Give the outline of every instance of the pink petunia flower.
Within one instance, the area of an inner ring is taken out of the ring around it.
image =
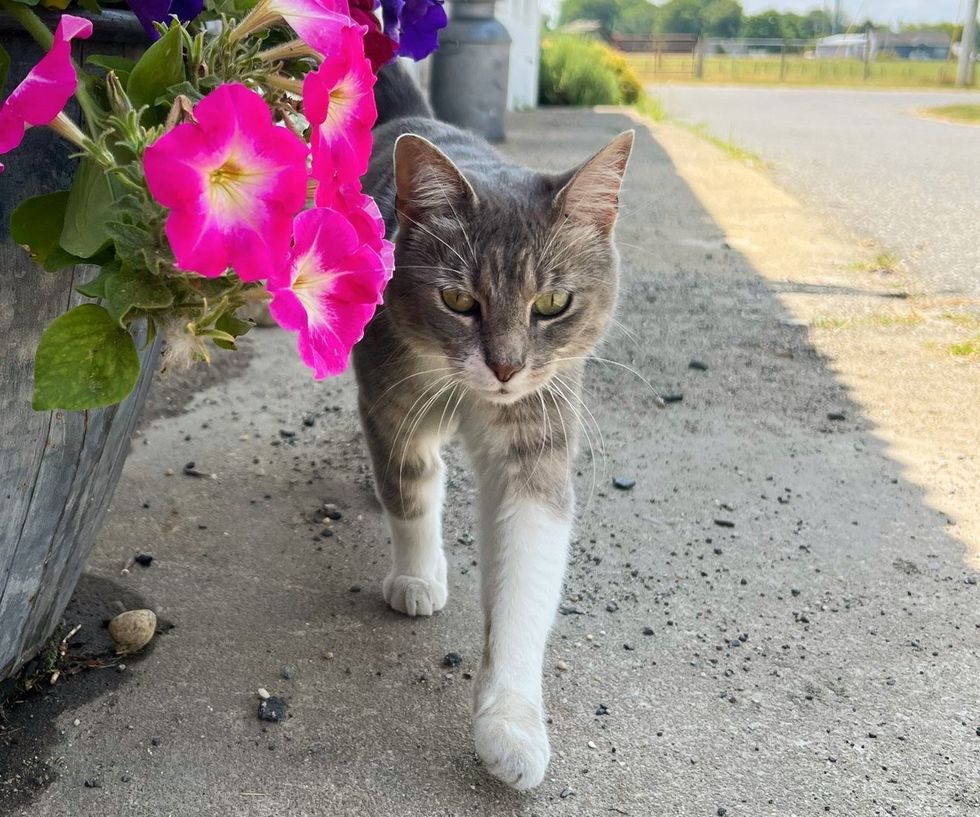
[[[20,144],[28,127],[48,124],[58,116],[77,88],[78,78],[71,60],[71,41],[76,38],[85,39],[91,35],[93,28],[92,21],[65,14],[60,19],[53,37],[52,47],[0,106],[0,154],[11,151]]]
[[[345,185],[318,185],[315,196],[315,204],[319,207],[325,207],[344,213],[356,232],[360,241],[378,253],[388,270],[394,268],[394,244],[385,239],[385,225],[379,209],[374,199],[363,193],[359,181]]]
[[[298,346],[300,357],[313,371],[316,379],[341,373],[346,369],[352,347],[358,341],[380,302],[384,288],[391,276],[392,266],[362,240],[354,226],[341,212],[326,208],[315,208],[299,214],[294,221],[294,244],[289,262],[278,274],[269,277],[268,288],[274,297],[270,305],[271,316],[285,329],[299,333]]]
[[[357,180],[367,169],[372,147],[371,129],[378,117],[373,91],[376,78],[364,51],[363,31],[356,27],[348,27],[340,32],[329,55],[325,57],[317,71],[308,73],[303,84],[303,112],[311,125],[312,175],[322,183],[333,179],[338,185]]]
[[[301,39],[319,53],[328,54],[332,52],[340,30],[353,25],[346,0],[260,0],[232,32],[232,40],[236,41],[253,32],[272,26],[280,19],[285,20]]]
[[[277,127],[263,98],[239,83],[219,86],[194,107],[195,123],[183,123],[163,135],[144,152],[144,170],[150,192],[159,203],[171,209],[165,230],[179,268],[209,277],[219,277],[231,266],[243,281],[255,281],[282,267],[289,254],[292,217],[305,206],[307,187],[307,144],[286,128]]]

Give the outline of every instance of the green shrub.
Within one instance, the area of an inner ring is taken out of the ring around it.
[[[614,72],[620,92],[621,103],[633,105],[639,101],[643,93],[640,81],[634,70],[629,64],[624,54],[604,46],[599,46],[604,52],[604,63]]]
[[[623,95],[617,75],[607,62],[605,52],[609,50],[595,42],[572,36],[562,36],[543,40],[540,70],[540,99],[542,104],[585,106],[622,104]]]

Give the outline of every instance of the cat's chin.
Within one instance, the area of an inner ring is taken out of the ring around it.
[[[533,393],[534,389],[499,389],[493,390],[483,389],[475,390],[479,397],[489,403],[496,405],[511,405],[518,402]]]

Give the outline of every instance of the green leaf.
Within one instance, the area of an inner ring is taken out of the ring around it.
[[[133,338],[102,307],[92,304],[84,304],[73,309],[54,320],[42,335],[35,358],[33,409],[40,411],[56,409],[81,410],[96,408],[118,403],[130,393],[136,384],[141,369]]]
[[[15,242],[25,247],[32,259],[50,271],[80,263],[83,259],[64,250],[59,244],[69,198],[69,191],[58,192],[30,198],[23,201],[12,213],[10,222],[11,236]]]
[[[150,235],[146,230],[138,226],[117,221],[112,221],[107,224],[107,229],[116,246],[118,254],[125,259],[136,256],[142,248],[150,242]]]
[[[35,6],[38,4],[39,0],[14,0],[12,1],[22,4],[20,5]]]
[[[114,195],[108,175],[94,160],[86,157],[81,160],[70,190],[59,244],[68,252],[84,258],[94,255],[111,238],[106,224],[113,213]]]
[[[153,106],[155,102],[170,86],[178,84],[185,80],[181,30],[179,25],[174,25],[145,52],[133,68],[126,86],[127,93],[134,107],[138,109],[143,106]],[[147,124],[160,124],[164,118],[163,114],[152,107],[143,114]]]
[[[106,297],[105,289],[106,281],[115,271],[113,268],[103,268],[95,278],[75,288],[77,292],[87,297],[103,299]]]
[[[239,318],[232,312],[226,312],[215,322],[214,331],[210,338],[220,349],[233,350],[237,349],[235,339],[249,331],[254,325],[250,322]]]
[[[86,59],[86,63],[110,71],[114,71],[123,83],[127,80],[137,62],[128,58],[116,56],[95,54],[90,56]]]
[[[121,325],[127,314],[133,309],[162,309],[170,306],[174,299],[173,293],[160,279],[141,269],[124,268],[110,274],[106,279],[104,286],[106,311]]]
[[[9,54],[4,47],[0,44],[0,92],[2,92],[9,70],[10,62],[10,58]]]

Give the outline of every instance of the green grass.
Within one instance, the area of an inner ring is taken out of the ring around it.
[[[663,54],[659,58],[654,54],[628,54],[627,59],[644,82],[665,81],[764,84],[901,87],[925,87],[954,86],[957,66],[952,62],[920,62],[900,60],[873,61],[869,66],[870,76],[865,80],[863,61],[850,59],[805,59],[797,55],[787,56],[783,64],[778,56],[756,58],[742,57],[711,56],[704,59],[703,79],[695,78],[695,60],[691,55]]]
[[[980,336],[963,342],[951,344],[947,347],[949,354],[955,357],[980,357]]]
[[[731,158],[742,163],[758,166],[764,165],[763,161],[759,155],[740,146],[732,140],[719,137],[711,132],[706,123],[690,123],[678,121],[677,124],[704,139],[718,148]]]
[[[836,329],[870,327],[882,328],[918,326],[924,323],[924,318],[918,313],[899,314],[889,313],[872,313],[864,316],[849,318],[836,318],[826,317],[814,319],[810,324],[812,328],[832,330]]]
[[[899,256],[891,252],[880,252],[871,261],[856,262],[849,265],[849,269],[859,272],[893,274],[899,271],[901,262]]]
[[[980,125],[980,105],[951,105],[934,107],[922,109],[921,113],[927,116],[942,119],[959,123],[976,124]]]
[[[660,100],[652,97],[643,91],[634,107],[642,115],[656,122],[663,122],[668,118],[665,110]]]

